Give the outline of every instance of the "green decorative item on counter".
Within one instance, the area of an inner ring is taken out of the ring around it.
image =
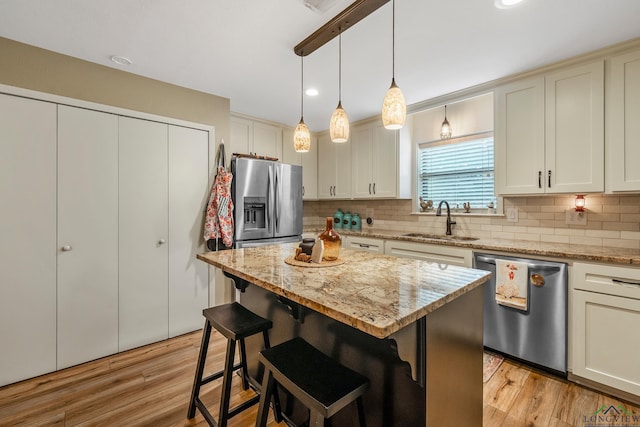
[[[345,215],[344,213],[342,225],[343,230],[344,229],[350,230],[351,228],[351,224],[352,216],[348,210]]]
[[[354,213],[352,217],[351,224],[351,226],[352,230],[356,231],[360,231],[362,223],[361,224],[361,219],[358,213]]]
[[[320,234],[318,238],[324,242],[324,247],[323,260],[329,261],[333,261],[337,260],[340,252],[341,246],[341,237],[334,229],[334,221],[332,217],[326,217],[326,229]]]
[[[334,227],[339,229],[342,228],[343,216],[344,216],[343,212],[339,209],[334,213],[333,217]]]

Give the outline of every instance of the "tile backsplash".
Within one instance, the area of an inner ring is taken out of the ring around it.
[[[481,215],[452,212],[453,219],[458,223],[452,227],[454,235],[472,236],[483,238],[499,238],[546,242],[579,244],[640,249],[640,195],[586,195],[586,225],[565,224],[565,211],[574,208],[575,195],[550,195],[529,197],[510,197],[503,200],[504,208],[516,207],[518,211],[518,222],[509,222],[504,215]],[[445,216],[437,217],[432,213],[420,213],[411,200],[343,200],[339,201],[305,201],[303,211],[305,227],[324,227],[324,218],[332,215],[339,207],[344,212],[359,213],[363,220],[363,229],[397,230],[403,232],[418,232],[443,234],[445,230]],[[365,221],[367,210],[373,210],[373,226],[368,226]]]

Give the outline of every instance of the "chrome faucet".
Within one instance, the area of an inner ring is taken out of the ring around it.
[[[447,209],[446,230],[446,235],[452,235],[452,233],[451,226],[455,224],[456,224],[456,222],[451,220],[450,211],[450,207],[447,201],[443,200],[439,204],[436,211],[436,216],[441,216],[442,214],[441,208],[443,203],[445,204]]]

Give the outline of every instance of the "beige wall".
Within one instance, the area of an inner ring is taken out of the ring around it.
[[[229,141],[230,115],[230,103],[229,99],[177,86],[125,72],[117,69],[92,63],[31,46],[0,37],[0,55],[2,62],[0,69],[0,84],[28,89],[162,116],[214,126],[216,134],[216,144],[222,138]]]

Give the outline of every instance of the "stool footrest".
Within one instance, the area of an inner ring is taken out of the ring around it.
[[[200,381],[200,385],[204,385],[209,383],[215,380],[223,377],[224,371],[220,371],[218,372],[213,374],[208,377],[204,378]],[[232,371],[236,371],[242,367],[241,364],[237,364],[233,366]]]

